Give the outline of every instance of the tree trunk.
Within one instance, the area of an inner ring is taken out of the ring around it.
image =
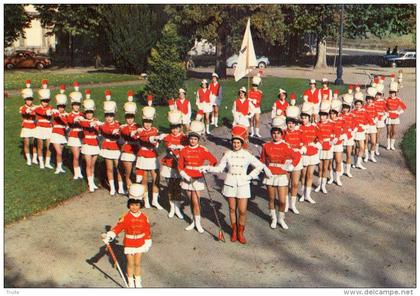
[[[325,38],[321,38],[320,40],[318,37],[317,42],[317,61],[316,59],[315,69],[327,68],[327,59],[326,42]]]
[[[226,35],[222,26],[220,26],[218,30],[218,38],[216,44],[216,60],[215,71],[219,76],[221,78],[226,78],[226,57],[227,59],[226,49],[227,49],[225,45],[226,43]]]

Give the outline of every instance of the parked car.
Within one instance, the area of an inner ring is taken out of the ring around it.
[[[397,55],[388,55],[384,56],[384,66],[397,66],[401,67],[402,66],[406,66],[415,67],[416,65],[416,52],[414,51],[402,51]]]
[[[266,68],[270,63],[268,58],[264,56],[257,56],[257,62],[258,68]],[[233,55],[226,60],[227,67],[234,68],[236,68],[238,57],[238,55],[236,54],[234,55]]]
[[[39,55],[32,51],[19,50],[13,53],[12,55],[4,57],[4,64],[6,69],[23,68],[36,68],[41,70],[51,65],[51,60],[47,56]]]

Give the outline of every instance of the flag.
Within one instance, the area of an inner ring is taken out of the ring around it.
[[[253,70],[253,67],[257,67],[257,63],[253,44],[250,27],[250,19],[248,19],[246,28],[241,47],[238,59],[237,65],[234,72],[235,81],[239,80]]]

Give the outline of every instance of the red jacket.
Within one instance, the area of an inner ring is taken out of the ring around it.
[[[209,89],[213,95],[218,96],[219,96],[220,87],[220,83],[216,82],[217,83],[211,82],[209,85]]]
[[[102,149],[111,150],[120,150],[120,149],[117,142],[120,137],[120,127],[119,122],[115,121],[111,123],[105,122],[100,128],[101,133],[104,138],[104,140],[102,143]],[[113,134],[113,130],[117,130],[117,134]]]
[[[172,149],[168,147],[172,145],[183,146],[187,146],[188,144],[188,139],[186,135],[182,133],[180,133],[176,136],[172,135],[173,134],[168,134],[163,140],[164,146],[168,149],[168,153],[170,152],[178,158],[179,158],[180,150],[182,149]],[[168,154],[169,155],[164,156],[161,161],[163,165],[173,168],[177,168],[177,165],[173,157]]]
[[[188,99],[186,97],[181,103],[181,99],[177,98],[175,102],[176,108],[177,110],[186,115],[190,111],[189,108],[189,103],[190,103]]]
[[[382,120],[383,117],[387,111],[386,103],[385,100],[381,99],[380,100],[376,100],[374,104],[375,104],[376,109],[378,113],[378,117],[377,115],[378,120]]]
[[[318,153],[318,148],[317,148],[309,144],[315,144],[318,140],[318,131],[319,133],[318,126],[317,128],[316,124],[313,124],[309,123],[311,124],[305,125],[302,124],[299,128],[302,133],[302,138],[303,144],[306,148],[307,149],[306,154],[308,156],[312,156]]]
[[[199,178],[203,176],[203,174],[199,172],[198,168],[203,165],[207,160],[213,167],[217,163],[217,159],[213,155],[212,153],[207,150],[204,146],[198,145],[195,147],[187,146],[180,151],[178,161],[178,167],[179,171],[184,171],[189,176],[193,178]]]
[[[277,165],[284,165],[287,160],[291,159],[294,166],[298,164],[301,158],[301,153],[293,151],[289,145],[282,140],[275,143],[273,142],[265,143],[261,152],[260,161],[266,165],[270,170],[273,175],[281,175],[289,173]]]
[[[83,113],[81,112],[75,112],[73,111],[67,115],[67,122],[69,126],[70,130],[69,129],[68,137],[77,138],[82,138],[83,136],[82,128],[81,127],[78,123],[74,121],[75,118],[81,116],[83,117]]]
[[[53,126],[52,133],[59,134],[63,136],[65,136],[67,123],[67,117],[65,113],[61,113],[61,114],[57,112],[58,113],[53,113],[52,119],[53,117]]]
[[[326,88],[326,89],[321,88],[319,91],[320,91],[321,102],[323,100],[330,100],[331,102],[332,98],[332,90],[330,88]]]
[[[399,118],[399,114],[394,111],[396,111],[400,108],[404,110],[407,108],[400,98],[396,97],[394,98],[388,97],[385,102],[386,102],[386,107],[388,114],[389,112],[389,117],[390,119],[394,119]]]
[[[375,118],[377,118],[378,114],[376,107],[374,103],[370,104],[365,104],[365,106],[364,107],[369,117],[369,125],[375,125]]]
[[[261,104],[263,93],[261,90],[257,89],[258,90],[253,90],[251,89],[248,93],[248,97],[250,100],[255,102],[254,106],[257,108],[258,108],[262,105]]]
[[[246,116],[249,112],[249,106],[250,102],[246,97],[242,103],[238,97],[235,101],[235,106],[236,110],[233,110],[240,113]]]
[[[24,128],[30,129],[34,129],[36,127],[35,122],[35,111],[30,109],[34,106],[33,105],[29,106],[25,104],[26,105],[21,106],[19,110],[20,115],[21,113],[22,118],[22,122],[21,126]]]
[[[343,143],[343,140],[340,139],[341,135],[342,135],[345,133],[344,128],[344,120],[342,117],[338,116],[335,120],[331,120],[333,124],[333,128],[334,138],[337,139],[336,145],[339,145]]]
[[[80,126],[83,128],[83,137],[82,142],[84,145],[95,146],[99,146],[99,141],[98,143],[97,137],[99,133],[99,125],[97,124],[91,127],[91,123],[99,123],[99,121],[95,118],[94,118],[90,120],[84,119],[78,121]]]
[[[51,120],[51,115],[47,115],[47,110],[50,110],[50,113],[52,109],[53,109],[51,105],[47,105],[45,108],[41,106],[39,106],[35,108],[36,122],[36,126],[50,128],[48,127],[52,127]]]
[[[282,111],[280,115],[286,115],[285,113],[287,108],[289,105],[287,101],[281,102],[280,99],[277,99],[274,104],[275,105],[276,113],[278,109]]]
[[[343,122],[343,131],[346,135],[349,140],[352,136],[352,131],[356,128],[356,124],[354,118],[355,117],[353,113],[349,112],[345,114],[341,113],[340,116],[342,118]]]
[[[124,230],[125,234],[124,240],[123,242],[125,247],[129,247],[136,248],[143,246],[146,240],[151,239],[150,223],[146,215],[142,213],[137,217],[130,211],[125,214],[113,228],[112,231],[117,235]]]
[[[289,144],[292,149],[296,151],[297,150],[301,149],[303,147],[303,143],[302,132],[299,128],[294,129],[296,130],[291,131],[288,129],[286,129],[283,133],[283,138],[285,142]]]
[[[210,103],[210,90],[208,89],[207,88],[205,92],[203,88],[200,88],[197,93],[198,93],[199,103]]]
[[[141,128],[139,132],[136,133],[133,137],[134,139],[138,139],[140,147],[138,151],[138,156],[140,156],[146,158],[155,158],[157,157],[157,153],[156,149],[158,145],[158,142],[154,143],[150,142],[150,137],[155,137],[159,135],[158,130],[156,127],[151,127],[150,129],[146,130],[145,128]]]
[[[318,121],[317,126],[319,131],[318,136],[319,142],[321,143],[323,151],[324,150],[328,150],[332,147],[330,142],[333,140],[334,136],[333,124],[329,119],[328,121],[323,123]]]
[[[131,125],[125,124],[121,125],[120,128],[121,136],[125,142],[121,148],[122,152],[132,154],[137,154],[138,152],[138,144],[135,138],[131,137],[131,133],[139,128],[139,125],[136,123],[132,123]]]
[[[368,114],[364,108],[362,108],[359,110],[354,109],[352,112],[354,116],[354,121],[358,132],[363,132],[364,130],[362,126],[363,125],[368,125],[371,119]]]
[[[311,89],[306,89],[308,90],[305,90],[303,95],[308,97],[307,100],[307,101],[311,103],[318,104],[320,102],[321,98],[321,93],[319,89],[315,89],[313,93]]]

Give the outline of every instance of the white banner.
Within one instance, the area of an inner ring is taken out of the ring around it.
[[[248,20],[240,51],[238,59],[237,65],[234,72],[235,81],[239,80],[253,70],[253,68],[257,66],[257,64],[253,42],[250,27],[250,18]]]

